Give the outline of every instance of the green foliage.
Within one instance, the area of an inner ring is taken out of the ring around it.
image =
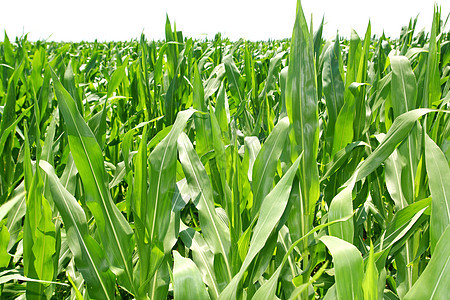
[[[166,41],[147,41],[143,34],[139,41],[99,43],[29,42],[26,37],[10,40],[6,34],[0,45],[0,298],[77,299],[322,299],[444,299],[449,286],[450,158],[450,134],[449,33],[444,31],[440,10],[436,7],[430,35],[415,32],[416,19],[411,21],[398,40],[372,36],[370,22],[363,40],[352,30],[349,41],[338,36],[329,42],[322,39],[324,20],[315,32],[309,28],[299,1],[291,40],[260,42],[242,41],[232,42],[217,35],[213,41],[185,38],[166,18]]]

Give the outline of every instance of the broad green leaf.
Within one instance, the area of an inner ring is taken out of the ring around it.
[[[205,99],[207,99],[213,95],[219,88],[219,87],[223,87],[223,83],[222,80],[225,75],[225,68],[223,64],[218,64],[210,74],[207,80],[203,83],[205,95]],[[219,94],[221,93],[219,89]],[[200,70],[200,65],[199,68]]]
[[[402,160],[399,159],[398,149],[395,149],[391,154],[386,160],[385,167],[385,176],[386,186],[389,193],[391,197],[395,204],[396,209],[400,210],[408,205],[408,203],[405,198],[402,191],[402,171],[401,171],[404,164]],[[385,136],[384,134],[379,134],[376,139],[383,140]]]
[[[336,289],[337,299],[364,299],[363,294],[362,285],[364,273],[363,259],[362,259],[361,254],[355,246],[338,238],[330,236],[323,236],[320,240],[325,244],[333,257],[333,261],[335,272]]]
[[[240,88],[240,74],[234,62],[232,55],[228,55],[223,58],[224,67],[225,65],[226,75],[228,80],[228,84],[230,89],[233,93],[239,102],[237,103],[241,103],[244,99],[244,95],[242,95],[242,92]]]
[[[150,299],[161,300],[165,300],[168,298],[170,279],[171,281],[171,275],[172,270],[170,265],[173,260],[172,255],[166,254],[160,266],[152,278],[151,283],[149,295]]]
[[[89,235],[88,224],[83,210],[74,197],[66,190],[57,177],[52,166],[45,161],[40,161],[39,165],[47,175],[54,202],[61,215],[66,231],[69,247],[74,257],[77,269],[81,272],[87,284],[89,296],[93,298],[114,299],[114,291],[115,277],[113,273],[108,269],[105,256],[97,242]]]
[[[366,263],[365,272],[363,281],[362,285],[364,296],[364,300],[378,300],[378,273],[375,262],[374,252],[374,248],[371,241],[370,255]]]
[[[254,161],[252,173],[252,183],[253,199],[252,216],[254,217],[258,214],[264,199],[271,190],[273,185],[277,163],[285,146],[286,139],[288,135],[289,121],[287,116],[279,121],[264,143],[255,160]]]
[[[71,151],[75,164],[82,179],[86,194],[86,203],[94,216],[99,229],[101,233],[102,243],[106,252],[107,259],[118,275],[123,272],[117,270],[123,270],[124,273],[120,277],[124,285],[130,289],[133,289],[133,273],[131,263],[132,248],[131,241],[133,233],[127,221],[115,205],[112,200],[108,187],[108,182],[105,172],[103,155],[100,147],[94,135],[77,110],[75,103],[69,93],[63,87],[55,73],[52,72],[53,83],[60,108],[67,126],[67,134]]]
[[[138,153],[135,157],[134,166],[134,177],[132,195],[132,206],[135,216],[141,220],[145,220],[145,215],[147,212],[147,204],[148,182],[147,152],[147,127],[144,128],[141,141],[139,145]],[[137,239],[141,240],[140,239],[144,240],[145,234],[145,228],[140,228],[137,223],[136,231]]]
[[[312,228],[314,213],[314,207],[319,197],[320,192],[319,187],[319,179],[317,161],[319,138],[318,104],[317,99],[317,89],[315,64],[312,41],[312,37],[309,31],[300,1],[297,1],[297,6],[296,17],[292,35],[291,45],[289,57],[289,66],[286,83],[286,107],[290,125],[291,160],[294,161],[302,152],[302,158],[299,169],[299,191],[301,196],[294,203],[290,213],[298,213],[301,220],[300,226],[290,226],[290,231],[293,235],[295,239],[304,235]]]
[[[31,160],[30,153],[27,127],[25,125],[25,145],[26,149],[25,158],[28,162],[25,167],[25,174],[28,184],[26,181],[26,209],[23,234],[23,259],[24,273],[27,277],[39,280],[50,281],[53,279],[53,273],[54,269],[52,257],[55,252],[55,227],[52,221],[52,214],[51,209],[47,201],[43,195],[43,184],[39,169],[35,170],[34,174],[32,174]],[[44,293],[49,284],[33,281],[29,281],[26,285],[26,294],[28,299],[37,299]]]
[[[393,246],[400,241],[405,241],[407,237],[411,236],[411,228],[420,224],[420,219],[424,213],[431,203],[431,199],[427,198],[416,202],[404,208],[396,213],[392,221],[388,225],[384,233],[380,237],[375,244],[375,251],[380,252]],[[401,247],[402,243],[400,243],[395,247]]]
[[[428,52],[426,63],[426,69],[423,90],[423,94],[422,107],[428,108],[431,107],[431,104],[440,99],[441,92],[440,85],[440,74],[439,67],[440,55],[438,47],[438,41],[437,36],[439,31],[440,15],[440,10],[435,5],[433,16],[432,26],[430,34]]]
[[[205,241],[200,234],[193,229],[181,224],[180,238],[183,242],[192,252],[193,260],[198,268],[202,275],[203,281],[207,284],[209,293],[212,299],[217,299],[219,295],[220,291],[216,281],[216,275],[214,271],[214,266],[213,264],[214,256]]]
[[[148,180],[147,151],[147,126],[145,126],[143,132],[137,155],[135,156],[134,165],[134,174],[131,199],[131,207],[135,221],[135,230],[137,246],[140,260],[139,261],[139,284],[142,285],[147,282],[148,276],[148,269],[150,266],[150,247],[145,239],[146,234],[145,223],[144,223],[148,209],[147,210]]]
[[[110,82],[108,83],[107,98],[111,98],[112,95],[114,91],[118,88],[120,84],[124,79],[126,74],[125,75],[125,70],[126,64],[123,64],[123,65],[119,67],[115,70],[114,71],[111,76]]]
[[[13,176],[13,169],[12,152],[14,136],[12,133],[15,129],[16,113],[15,115],[16,97],[14,77],[9,80],[9,81],[7,94],[0,126],[0,140],[1,142],[0,155],[0,204],[5,202],[8,195],[8,189]],[[18,72],[17,69],[14,73]]]
[[[49,284],[56,284],[61,285],[66,287],[69,286],[68,284],[59,282],[51,281],[40,280],[32,278],[27,277],[23,275],[23,270],[18,270],[14,269],[12,270],[6,270],[2,272],[0,272],[0,285],[12,280],[19,280],[27,282],[32,282],[44,284],[48,285]],[[42,297],[42,294],[37,296]]]
[[[8,213],[7,221],[6,225],[10,234],[10,241],[8,245],[8,251],[10,251],[15,244],[18,236],[24,226],[22,224],[22,219],[26,212],[26,192],[24,188],[24,182],[22,182],[12,193],[9,201],[3,205],[0,209],[9,202],[12,201],[17,203],[11,208],[9,215]]]
[[[6,217],[13,208],[13,207],[17,205],[17,204],[21,199],[21,197],[15,196],[8,200],[7,202],[0,206],[0,221],[1,221]],[[25,193],[20,194],[23,196],[24,194]]]
[[[260,93],[259,97],[260,99],[264,99],[264,98],[267,94],[273,87],[273,83],[275,78],[275,73],[277,69],[281,63],[282,59],[286,53],[283,51],[279,53],[278,53],[273,57],[270,59],[269,64],[269,68],[263,91]]]
[[[84,107],[77,89],[75,80],[76,76],[76,74],[74,74],[74,69],[72,64],[72,58],[68,63],[67,67],[65,69],[62,80],[62,84],[63,86],[75,102],[77,107],[81,115],[84,111]],[[52,76],[53,78],[53,73]]]
[[[416,108],[417,86],[415,76],[411,68],[409,60],[405,57],[401,56],[392,56],[390,59],[392,69],[391,90],[391,99],[394,116],[396,118],[406,112]],[[401,170],[401,188],[400,192],[408,203],[412,203],[414,200],[414,183],[419,156],[417,150],[420,146],[418,144],[418,131],[413,129],[404,142],[398,148],[399,161],[405,166]]]
[[[272,275],[269,280],[266,281],[257,291],[252,299],[260,299],[263,297],[268,297],[268,299],[274,298],[277,286],[278,279],[285,264],[288,260],[289,257],[294,250],[297,245],[302,242],[311,235],[317,231],[334,224],[341,222],[347,221],[350,217],[345,217],[347,218],[337,220],[319,225],[310,230],[307,234],[295,241],[290,247],[285,254],[281,263],[276,270]]]
[[[148,159],[149,167],[149,179],[151,188],[149,190],[146,216],[143,221],[147,229],[152,250],[149,263],[149,273],[145,275],[149,280],[153,275],[153,271],[157,269],[163,257],[163,254],[171,249],[164,249],[164,240],[169,226],[170,220],[171,203],[175,191],[176,179],[177,149],[177,139],[184,129],[188,120],[194,112],[193,108],[178,113],[175,122],[170,131],[151,153]]]
[[[220,126],[222,133],[228,132],[228,126],[230,118],[230,116],[228,100],[223,82],[222,82],[220,86],[216,100],[215,110],[215,114],[217,118],[217,120]]]
[[[432,255],[437,243],[448,226],[450,222],[450,185],[448,181],[450,177],[450,172],[449,163],[440,149],[430,137],[426,134],[425,139],[425,151],[426,167],[429,180],[429,185],[432,199],[430,223],[430,237],[431,249]]]
[[[366,96],[365,98],[366,91],[367,69],[369,58],[369,49],[371,41],[371,24],[370,20],[369,20],[365,35],[362,52],[359,61],[357,72],[356,80],[349,85],[347,91],[354,93],[355,99],[355,115],[353,125],[354,129],[354,133],[353,138],[357,140],[362,139],[363,129],[364,131],[366,120]],[[352,89],[352,86],[356,83],[358,87],[356,94]]]
[[[249,250],[245,258],[239,271],[225,289],[220,296],[219,299],[235,299],[238,285],[244,273],[258,253],[264,246],[271,233],[280,219],[286,207],[291,189],[293,180],[302,156],[301,154],[294,163],[284,175],[274,188],[265,198],[262,204],[258,220],[253,231],[253,234],[250,243]]]
[[[177,251],[173,251],[174,261],[173,279],[174,299],[202,299],[210,299],[207,292],[204,284],[202,280],[200,272],[196,266],[191,260],[187,258],[183,258]]]
[[[354,133],[353,124],[354,126],[355,106],[355,97],[350,91],[349,87],[352,82],[356,82],[361,53],[361,41],[356,31],[352,30],[351,32],[345,79],[344,102],[343,106],[338,114],[336,121],[331,156],[333,156],[340,150],[353,141]]]
[[[343,190],[332,199],[328,213],[328,218],[330,222],[340,219],[353,215],[352,193],[355,183],[354,179],[349,182],[349,184]],[[347,221],[338,223],[330,226],[329,231],[332,236],[339,238],[350,243],[354,242],[353,241],[354,229],[353,219],[351,218]]]
[[[366,143],[361,141],[356,141],[358,142],[353,142],[337,152],[334,156],[331,162],[326,165],[325,168],[326,172],[325,173],[321,178],[320,180],[322,181],[328,178],[341,168],[341,167],[347,159],[351,154],[353,149],[357,147],[362,146],[370,147],[371,146]]]
[[[0,229],[0,268],[2,269],[8,267],[9,263],[11,259],[11,255],[8,253],[7,248],[10,239],[10,235],[6,226],[2,226]]]
[[[258,138],[254,136],[248,136],[244,138],[245,151],[248,155],[248,165],[249,163],[248,170],[248,177],[249,181],[251,181],[253,176],[253,170],[254,164],[261,148],[261,145]]]
[[[3,154],[3,151],[6,144],[11,133],[12,132],[15,130],[16,126],[27,114],[33,107],[34,106],[30,106],[30,107],[22,111],[21,115],[10,125],[4,130],[2,132],[0,136],[0,155]]]
[[[394,150],[408,135],[415,124],[418,118],[432,111],[429,109],[417,109],[404,113],[396,118],[385,137],[378,147],[366,158],[359,168],[359,170],[356,181],[358,181],[370,174],[383,162],[387,159],[387,158]]]
[[[35,257],[34,265],[39,279],[48,281],[52,281],[53,277],[53,262],[52,257],[55,252],[55,226],[52,221],[52,213],[50,205],[43,195],[42,195],[40,208],[41,214],[39,222],[35,231],[35,240],[33,244],[32,250]]]
[[[430,261],[425,269],[417,281],[405,296],[405,299],[445,299],[448,295],[448,288],[450,284],[450,257],[448,254],[448,250],[450,247],[450,226],[447,226],[437,243]]]
[[[416,108],[416,98],[417,94],[416,81],[415,76],[411,68],[409,60],[403,56],[391,56],[390,61],[392,69],[391,92],[392,105],[394,113],[394,117],[397,117],[406,112]]]
[[[220,181],[222,194],[222,204],[224,207],[228,207],[228,205],[231,201],[231,190],[228,184],[227,179],[227,170],[228,172],[227,163],[227,158],[225,146],[222,137],[220,126],[216,117],[212,110],[212,107],[210,107],[210,113],[209,115],[211,123],[212,144],[215,154],[215,163],[217,167],[218,172],[218,177],[220,177]]]
[[[214,208],[213,193],[210,181],[205,169],[186,134],[182,133],[178,139],[178,147],[180,162],[186,177],[190,192],[190,196],[199,213],[199,219],[202,226],[202,232],[206,242],[215,254],[221,253],[225,260],[229,276],[231,277],[231,271],[228,260],[230,248],[230,237],[229,230],[224,222],[220,220]]]
[[[309,288],[309,286],[317,280],[323,273],[328,265],[328,262],[325,262],[317,271],[314,275],[308,282],[301,285],[297,287],[296,288],[291,295],[289,299],[292,300],[296,299]]]
[[[200,77],[198,69],[196,65],[194,65],[194,71],[193,94],[193,108],[200,112],[205,113],[203,114],[199,113],[194,115],[194,119],[196,132],[196,151],[200,157],[210,150],[212,142],[211,139],[211,125],[208,119],[208,107],[205,102],[203,86],[201,77]]]
[[[330,156],[333,146],[333,139],[335,132],[335,126],[338,115],[344,103],[344,83],[342,77],[343,70],[342,69],[342,60],[339,40],[339,36],[337,36],[333,46],[331,46],[326,50],[324,63],[322,72],[323,92],[326,101],[328,120],[327,119],[326,136],[326,142]]]

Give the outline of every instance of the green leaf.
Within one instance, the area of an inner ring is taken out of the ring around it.
[[[68,92],[75,102],[77,107],[81,115],[84,111],[84,107],[77,90],[75,80],[75,75],[73,71],[74,69],[72,65],[72,58],[65,69],[63,77],[62,83],[64,87]]]
[[[391,197],[395,204],[396,209],[400,210],[408,205],[408,203],[403,194],[402,189],[402,168],[404,163],[399,157],[398,149],[395,149],[391,154],[386,160],[385,167],[385,180],[387,189]],[[380,134],[375,137],[380,140],[384,139],[385,135],[384,134]]]
[[[363,129],[364,131],[366,120],[366,96],[365,98],[366,90],[365,86],[369,84],[366,83],[368,70],[367,69],[369,58],[369,51],[371,40],[371,24],[369,20],[365,35],[362,52],[359,60],[354,62],[358,64],[356,80],[347,86],[349,91],[354,94],[355,98],[355,115],[353,125],[354,129],[354,133],[353,138],[357,140],[362,139]],[[357,89],[352,89],[356,85]]]
[[[317,280],[323,273],[328,265],[328,262],[325,262],[308,282],[300,285],[301,286],[296,287],[296,288],[292,293],[289,299],[290,300],[294,300],[298,297],[309,288],[309,286]]]
[[[149,240],[153,247],[159,247],[161,251],[165,251],[162,244],[168,228],[170,220],[171,202],[174,194],[176,182],[177,144],[177,139],[184,129],[188,120],[194,112],[193,108],[179,112],[174,123],[172,128],[165,138],[159,143],[151,153],[148,159],[149,165],[149,173],[150,185],[145,223],[149,234]]]
[[[210,299],[205,288],[205,286],[202,280],[200,272],[196,266],[191,260],[187,258],[183,258],[177,251],[173,251],[174,262],[173,279],[174,299]]]
[[[10,237],[10,235],[6,226],[2,226],[0,230],[0,269],[8,267],[11,256],[8,252],[7,249],[9,243]]]
[[[81,177],[86,194],[86,203],[93,214],[100,232],[107,259],[118,275],[122,272],[117,270],[123,270],[124,274],[118,278],[128,289],[133,290],[133,274],[131,262],[132,248],[131,240],[133,233],[127,221],[118,209],[114,204],[108,188],[108,182],[105,171],[104,165],[104,161],[101,149],[94,135],[82,117],[77,110],[74,100],[61,84],[56,74],[52,71],[53,83],[58,103],[67,126],[67,133],[69,141],[69,145],[75,164]]]
[[[2,221],[16,205],[21,199],[21,197],[15,196],[8,200],[7,202],[0,206],[0,221]],[[23,196],[24,194],[25,193],[20,194]]]
[[[299,243],[303,241],[311,235],[317,231],[334,224],[347,221],[351,217],[345,217],[347,218],[337,220],[319,225],[310,230],[307,234],[295,241],[290,247],[285,254],[281,263],[276,270],[272,275],[269,280],[268,280],[258,289],[253,298],[254,299],[261,299],[264,297],[268,297],[268,299],[275,297],[275,295],[278,279],[285,264],[288,260],[289,257]]]
[[[16,203],[11,209],[8,215],[6,225],[10,234],[10,241],[8,245],[8,252],[13,247],[19,234],[25,226],[23,224],[23,217],[26,213],[26,193],[24,187],[24,180],[14,191],[13,191],[11,195],[11,199],[6,203],[0,207],[0,210],[2,210],[3,206],[7,205],[8,202],[12,201]]]
[[[450,249],[450,225],[445,230],[437,243],[430,261],[425,269],[416,282],[406,295],[404,299],[408,300],[411,299],[446,299],[448,295],[448,288],[450,284],[450,257],[448,254],[448,249]]]
[[[202,80],[200,77],[198,69],[196,65],[194,65],[193,97],[193,108],[200,112],[206,113],[202,114],[199,113],[194,115],[194,120],[196,132],[196,151],[200,157],[210,150],[212,142],[211,139],[211,124],[208,118],[208,109],[205,100],[203,87]]]
[[[450,185],[448,181],[450,177],[450,172],[449,163],[441,150],[429,136],[425,134],[425,156],[427,173],[429,178],[429,185],[432,199],[430,225],[430,235],[431,251],[432,255],[438,241],[450,223]]]
[[[90,297],[100,299],[114,299],[114,291],[115,277],[113,273],[108,269],[104,252],[98,244],[89,234],[88,226],[85,215],[83,210],[76,200],[65,188],[57,177],[53,168],[50,164],[45,161],[40,161],[39,165],[47,175],[53,199],[56,206],[62,218],[66,232],[68,245],[74,257],[76,266],[83,276],[87,285]]]
[[[439,67],[440,55],[438,47],[438,42],[437,36],[439,32],[440,24],[440,10],[435,5],[433,17],[432,26],[430,33],[428,53],[426,63],[425,79],[424,79],[422,108],[423,107],[427,108],[431,107],[431,104],[440,99],[441,92],[440,83],[440,72]]]
[[[285,146],[285,142],[288,135],[289,121],[287,117],[285,117],[278,122],[264,143],[255,160],[253,165],[252,176],[252,183],[253,199],[252,216],[254,217],[258,214],[264,199],[272,188],[278,161]]]
[[[0,204],[3,204],[8,194],[8,189],[13,176],[13,167],[12,152],[14,137],[15,125],[17,120],[15,111],[16,99],[14,76],[18,71],[17,69],[9,81],[5,104],[0,125],[0,191]]]
[[[355,184],[355,180],[353,178],[349,183],[341,192],[335,196],[331,202],[328,214],[330,215],[328,217],[331,222],[340,219],[353,215],[352,192]],[[350,243],[354,242],[353,241],[354,229],[353,219],[351,218],[347,221],[338,223],[330,226],[329,231],[331,235],[339,238]]]
[[[180,238],[183,242],[192,252],[193,260],[201,273],[203,281],[207,284],[209,293],[212,299],[217,299],[220,291],[216,279],[216,275],[214,271],[214,256],[207,244],[201,235],[193,229],[181,224]]]
[[[364,277],[362,285],[364,296],[364,300],[378,300],[378,273],[377,268],[375,263],[374,248],[372,242],[371,243],[370,253],[366,265]]]
[[[391,99],[394,116],[396,118],[406,112],[416,108],[417,86],[415,76],[411,68],[409,60],[405,57],[401,56],[392,56],[390,59],[392,69],[391,90]],[[419,154],[417,149],[421,147],[418,144],[418,129],[411,131],[405,142],[398,147],[399,162],[404,165],[401,169],[401,188],[400,192],[409,205],[414,201],[414,183],[417,167],[419,160]]]
[[[237,103],[241,103],[244,99],[244,97],[240,88],[240,75],[239,71],[234,63],[232,55],[228,55],[223,58],[224,67],[225,65],[226,75],[228,80],[228,84],[230,89],[235,96],[239,102]]]
[[[353,141],[354,133],[353,124],[354,126],[355,110],[355,98],[348,87],[353,83],[357,81],[357,76],[361,53],[361,41],[356,31],[352,30],[350,37],[345,79],[344,103],[343,106],[338,114],[336,121],[331,156],[333,156],[340,150]]]
[[[0,155],[2,155],[9,136],[10,136],[11,132],[12,132],[16,129],[16,125],[22,120],[22,118],[26,116],[33,106],[30,106],[30,107],[22,111],[21,115],[10,125],[4,130],[1,132],[0,139]]]
[[[411,68],[409,60],[403,56],[390,56],[390,61],[392,70],[391,89],[391,97],[392,105],[394,113],[394,117],[397,117],[406,112],[416,108],[417,86],[415,76]]]
[[[429,109],[417,109],[404,113],[396,118],[385,137],[378,147],[367,157],[358,169],[359,170],[356,181],[358,181],[364,178],[374,171],[381,163],[385,161],[398,145],[401,142],[406,138],[415,124],[418,118],[432,111]]]
[[[125,75],[125,70],[126,64],[123,64],[123,65],[119,67],[112,73],[110,81],[108,83],[107,98],[111,98],[112,95],[114,91],[118,88],[120,84],[124,79],[126,74]]]
[[[358,142],[353,142],[337,152],[334,156],[332,161],[325,166],[325,170],[326,170],[325,174],[321,177],[320,181],[322,181],[328,178],[332,175],[339,170],[344,163],[351,154],[353,150],[357,147],[362,146],[370,147],[371,146],[366,143],[361,141],[356,141]]]
[[[339,112],[344,104],[344,83],[342,77],[343,70],[342,69],[342,60],[339,40],[339,36],[337,35],[334,45],[329,47],[326,51],[324,63],[322,72],[323,92],[326,102],[328,121],[327,119],[326,136],[326,142],[330,157],[333,146],[333,138],[335,134],[335,126]]]
[[[178,139],[178,147],[180,162],[187,181],[190,192],[190,196],[199,213],[199,219],[202,226],[202,232],[206,242],[211,248],[214,254],[220,253],[225,260],[229,277],[231,277],[231,271],[228,260],[230,248],[230,237],[229,230],[224,222],[220,220],[214,208],[213,196],[213,192],[210,181],[205,169],[186,134],[182,133]]]
[[[318,104],[315,62],[313,49],[312,40],[301,5],[301,1],[297,1],[297,7],[296,18],[293,30],[289,58],[289,66],[286,83],[286,107],[291,127],[290,133],[291,153],[291,161],[293,161],[302,153],[303,158],[300,162],[299,177],[299,191],[301,196],[296,198],[291,209],[291,213],[298,213],[301,222],[296,223],[300,226],[290,226],[290,231],[295,239],[304,235],[312,228],[314,216],[314,208],[320,194],[317,160],[319,137]],[[307,240],[303,246],[307,247]]]
[[[12,269],[14,270],[6,270],[2,272],[0,272],[0,285],[12,280],[18,280],[28,282],[32,282],[46,284],[46,285],[51,284],[56,284],[64,286],[69,286],[68,284],[59,282],[51,281],[40,280],[31,278],[24,276],[22,270]],[[42,294],[37,296],[42,297]]]
[[[220,296],[219,299],[235,299],[239,282],[252,261],[263,247],[282,215],[287,205],[294,177],[299,165],[302,156],[301,154],[269,194],[265,198],[262,204],[259,217],[254,229],[250,243],[249,250],[245,258],[239,271],[225,289]]]
[[[231,190],[228,184],[227,179],[227,170],[228,172],[227,163],[227,158],[225,146],[222,137],[220,126],[217,119],[213,111],[211,106],[209,115],[211,123],[210,122],[212,137],[212,148],[214,149],[215,157],[215,163],[217,167],[218,173],[217,175],[220,179],[221,188],[223,196],[222,203],[223,207],[229,208],[227,207],[231,202]],[[231,213],[229,210],[228,212],[230,215]]]
[[[325,244],[333,256],[333,260],[335,272],[336,291],[338,299],[364,299],[363,294],[362,285],[364,273],[363,260],[359,251],[355,246],[338,238],[330,236],[323,236],[320,240]]]
[[[35,240],[33,244],[32,250],[35,257],[34,265],[39,279],[49,281],[53,280],[53,262],[52,257],[55,252],[55,226],[52,221],[52,212],[49,204],[45,197],[41,196],[42,203],[39,208],[41,212],[40,219],[35,232]]]
[[[220,126],[222,133],[228,132],[228,127],[230,116],[228,100],[225,88],[223,82],[222,82],[220,86],[216,100],[215,110],[215,114],[217,118],[217,120]]]
[[[375,251],[380,252],[391,247],[398,248],[402,246],[406,239],[406,238],[410,236],[412,231],[411,229],[421,223],[421,218],[425,211],[429,206],[431,202],[431,198],[427,198],[416,202],[411,204],[397,212],[392,220],[388,225],[385,231],[380,237],[375,244]]]

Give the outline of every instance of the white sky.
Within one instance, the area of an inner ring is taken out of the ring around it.
[[[206,35],[211,38],[218,32],[233,40],[243,38],[253,40],[277,39],[290,37],[295,18],[296,0],[218,0],[129,0],[125,1],[107,0],[9,0],[1,0],[0,5],[0,31],[6,30],[10,39],[28,32],[30,40],[45,39],[60,41],[100,40],[98,41],[129,40],[139,37],[143,30],[148,39],[163,39],[166,12],[172,23],[176,22],[177,29],[183,31],[184,36],[202,38]],[[425,28],[429,31],[435,2],[442,7],[442,18],[446,18],[449,12],[450,0],[302,0],[302,6],[308,21],[313,13],[314,28],[317,27],[323,15],[325,16],[324,38],[333,38],[338,30],[340,35],[349,36],[350,29],[354,28],[360,36],[364,35],[369,18],[372,25],[372,34],[381,35],[383,28],[388,36],[398,37],[402,26],[408,24],[409,19],[419,14],[417,30]],[[3,40],[3,33],[0,33],[0,39]],[[450,28],[448,23],[446,30]]]

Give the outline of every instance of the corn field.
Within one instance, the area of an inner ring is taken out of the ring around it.
[[[72,42],[28,41],[26,35],[11,41],[6,34],[0,48],[0,299],[222,299],[448,299],[450,282],[450,33],[445,31],[447,19],[436,6],[430,33],[416,30],[417,17],[402,29],[400,39],[372,35],[370,21],[364,38],[352,31],[348,38],[323,39],[324,20],[315,28],[307,23],[299,0],[295,22],[290,40],[255,42],[241,40],[232,42],[219,34],[212,40],[196,40],[186,37],[166,18],[165,41],[149,41],[143,36],[129,42]]]

